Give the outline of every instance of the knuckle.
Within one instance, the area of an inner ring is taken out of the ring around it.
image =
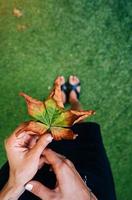
[[[65,161],[69,166],[74,167],[74,165],[69,159],[65,159]]]
[[[70,160],[66,158],[65,161],[67,163],[71,163],[71,161]]]
[[[40,146],[45,147],[49,142],[50,141],[46,140],[46,137],[42,137],[44,138],[40,138],[40,140],[38,142]]]
[[[65,160],[61,160],[63,159],[57,161],[59,162],[56,163],[60,169],[66,168],[65,167],[66,165]]]

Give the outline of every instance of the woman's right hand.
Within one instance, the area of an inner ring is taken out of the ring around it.
[[[35,181],[31,181],[27,184],[25,188],[43,200],[47,199],[50,200],[69,200],[67,199],[74,200],[78,200],[76,199],[83,200],[97,200],[97,199],[90,191],[86,185],[83,181],[79,174],[76,170],[74,166],[71,161],[66,159],[61,155],[60,155],[49,149],[45,149],[44,154],[49,164],[51,164],[52,167],[56,175],[57,181],[57,185],[55,189],[53,190],[51,190],[43,185],[39,182]]]
[[[24,185],[32,179],[38,170],[45,162],[45,160],[42,154],[45,149],[50,142],[51,142],[53,138],[50,134],[46,134],[40,137],[41,138],[35,138],[38,136],[31,136],[29,131],[21,133],[17,138],[16,133],[21,129],[23,125],[20,125],[14,132],[5,142],[5,146],[8,160],[10,169],[9,174],[9,179],[5,186],[0,193],[0,199],[5,200],[11,199],[13,200],[17,200],[25,190]]]

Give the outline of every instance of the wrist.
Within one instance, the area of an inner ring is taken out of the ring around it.
[[[5,200],[19,200],[17,199],[21,196],[24,191],[25,191],[24,186],[20,186],[12,183],[13,182],[8,181],[6,185],[4,187],[0,193],[0,199]]]

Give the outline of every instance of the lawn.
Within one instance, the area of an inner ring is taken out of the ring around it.
[[[35,1],[19,0],[1,0],[0,3],[0,94],[0,167],[6,161],[3,144],[4,139],[23,121],[28,119],[24,100],[18,94],[22,91],[32,96],[41,100],[47,96],[55,78],[58,75],[64,75],[67,79],[70,74],[79,75],[82,85],[81,101],[85,108],[96,110],[96,115],[89,120],[95,121],[101,125],[103,139],[111,165],[116,185],[118,200],[131,200],[132,176],[131,170],[132,168],[132,149],[131,112],[132,107],[131,102],[131,87],[132,82],[130,78],[132,75],[131,71],[132,39],[132,25],[131,21],[132,17],[132,4],[130,0],[57,0],[39,0]],[[20,18],[13,16],[12,12],[15,7],[21,10],[23,15]]]

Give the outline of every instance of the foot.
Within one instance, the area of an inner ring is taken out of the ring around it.
[[[65,84],[65,78],[63,76],[59,76],[56,78],[60,79],[61,86]],[[66,95],[64,91],[62,89],[62,96],[63,104],[67,103],[66,102]]]
[[[78,100],[76,92],[73,90],[71,90],[69,94],[69,103],[77,102],[80,100]],[[71,85],[75,85],[81,82],[80,81],[78,78],[79,77],[74,76],[71,75],[69,78],[69,82]],[[81,88],[78,84],[77,89],[78,93],[80,93]]]

